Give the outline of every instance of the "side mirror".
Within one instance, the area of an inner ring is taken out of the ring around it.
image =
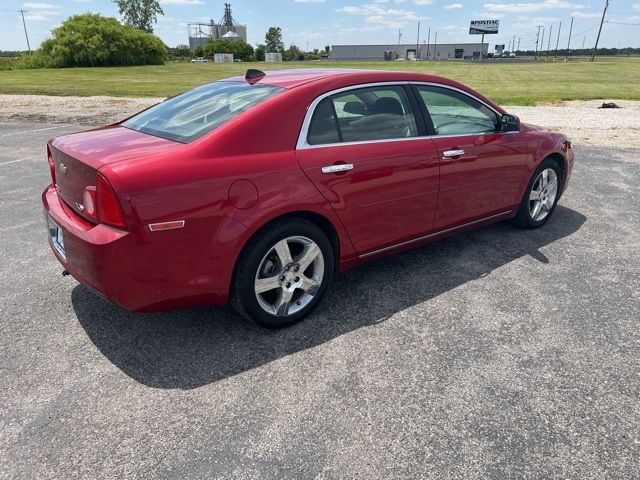
[[[505,114],[501,118],[500,132],[511,132],[520,130],[520,120],[517,116],[509,114]]]

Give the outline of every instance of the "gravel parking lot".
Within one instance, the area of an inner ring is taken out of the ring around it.
[[[44,149],[47,138],[79,129],[65,124],[0,123],[0,209],[2,221],[0,320],[0,478],[334,478],[526,478],[627,479],[640,477],[640,197],[640,149],[626,144],[585,146],[576,141],[577,162],[569,189],[549,223],[540,230],[525,231],[500,223],[339,274],[323,304],[308,321],[283,331],[268,331],[241,320],[228,308],[204,308],[157,314],[133,314],[113,306],[62,273],[47,245],[39,194],[50,179]]]

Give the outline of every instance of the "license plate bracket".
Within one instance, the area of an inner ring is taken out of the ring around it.
[[[63,259],[66,259],[66,255],[65,251],[63,230],[57,224],[49,215],[47,219],[49,235],[52,245],[57,252],[61,255]]]

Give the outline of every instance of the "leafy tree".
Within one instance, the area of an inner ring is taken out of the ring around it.
[[[215,39],[207,43],[204,48],[204,56],[211,57],[217,53],[230,53],[234,55],[234,59],[237,59],[245,61],[252,60],[254,50],[252,46],[241,40]]]
[[[200,45],[196,47],[194,51],[194,56],[197,57],[204,57],[205,55],[205,51],[204,46]]]
[[[271,53],[284,53],[284,45],[282,37],[282,29],[279,27],[270,27],[266,33],[265,38],[266,52]]]
[[[175,47],[170,49],[170,54],[175,57],[177,58],[186,57],[191,57],[191,51],[188,45],[180,44]]]
[[[264,44],[257,44],[254,51],[255,55],[255,60],[258,61],[265,61],[265,57],[266,47]]]
[[[153,28],[152,24],[157,22],[157,15],[164,15],[162,8],[157,0],[112,0],[117,4],[120,15],[123,17],[125,23],[138,29],[151,33],[153,32]]]
[[[167,48],[161,40],[154,35],[123,24],[111,17],[103,17],[98,14],[73,15],[52,31],[53,37],[44,41],[34,55],[25,58],[25,68],[60,67],[116,66],[154,64],[162,64],[167,53]]]
[[[283,54],[283,61],[300,61],[305,59],[304,53],[295,45],[291,45]]]

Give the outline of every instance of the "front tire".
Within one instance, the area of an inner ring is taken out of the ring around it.
[[[231,303],[241,315],[269,328],[282,328],[293,324],[303,319],[317,306],[331,281],[334,268],[334,254],[332,246],[326,234],[315,224],[303,219],[283,219],[270,224],[251,240],[241,255],[236,268],[233,282]]]
[[[562,172],[556,160],[547,157],[541,164],[532,176],[531,180],[528,185],[517,213],[514,218],[514,222],[518,227],[531,229],[540,227],[548,221],[555,209],[558,201],[562,183]]]

